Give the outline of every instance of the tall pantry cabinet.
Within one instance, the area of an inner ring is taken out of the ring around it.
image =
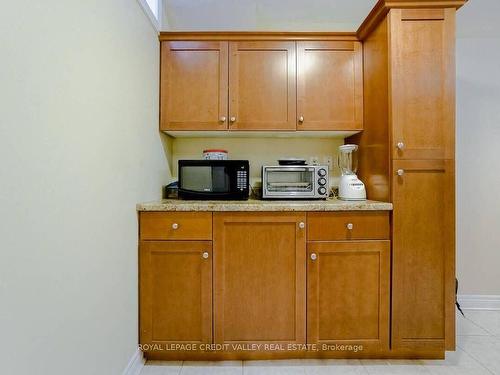
[[[455,156],[454,152],[455,122],[455,12],[464,1],[428,1],[420,4],[401,1],[388,6],[381,1],[378,11],[379,22],[363,23],[358,34],[363,39],[364,67],[364,132],[352,137],[347,141],[360,144],[360,177],[365,181],[369,198],[393,202],[392,233],[392,327],[391,347],[398,351],[453,350],[455,346],[455,211],[454,182]]]

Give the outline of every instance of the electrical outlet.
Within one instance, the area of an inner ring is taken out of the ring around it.
[[[334,167],[333,163],[333,159],[332,156],[325,156],[324,159],[323,163],[328,166],[328,170],[331,172],[332,172]]]

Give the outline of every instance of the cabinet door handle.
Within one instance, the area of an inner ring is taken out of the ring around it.
[[[313,262],[314,261],[317,259],[317,254],[315,253],[311,253],[310,258]]]
[[[173,223],[172,225],[172,229],[174,229],[174,230],[178,229],[179,225],[177,223]]]
[[[231,124],[232,123],[236,122],[236,117],[232,116],[230,119]]]
[[[203,252],[202,256],[204,260],[205,259],[208,259],[209,257],[209,253],[207,252]]]
[[[299,123],[303,123],[304,121],[304,117],[302,116],[301,115],[298,119]]]
[[[220,121],[223,123],[227,122],[226,121],[226,117],[225,116],[221,116],[223,117],[220,117]]]
[[[354,226],[353,223],[348,223],[346,226],[346,227],[348,230],[352,230]]]
[[[299,227],[300,229],[304,229],[305,227],[305,223],[304,222],[300,222],[299,225]]]
[[[403,142],[402,143],[401,141],[397,143],[397,147],[399,150],[403,150],[405,146]]]
[[[399,176],[403,176],[404,174],[404,170],[402,169],[398,169],[397,171],[397,175]]]

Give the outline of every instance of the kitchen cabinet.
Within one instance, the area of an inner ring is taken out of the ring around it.
[[[227,33],[227,40],[161,40],[161,72],[160,129],[165,132],[214,130],[225,131],[291,131],[302,130],[355,132],[363,129],[363,91],[362,44],[353,36],[337,36],[333,33],[323,40],[314,40],[315,35],[299,35],[292,39],[283,34],[255,35],[255,41],[246,36],[229,40],[233,34]],[[214,32],[213,39],[221,36]]]
[[[306,338],[306,244],[305,213],[249,213],[245,212],[231,213],[216,213],[212,214],[214,219],[214,251],[215,255],[214,276],[214,338],[216,343],[306,343]]]
[[[297,41],[297,94],[298,98],[297,111],[298,121],[297,130],[363,130],[363,85],[362,46],[360,42],[352,41]]]
[[[229,122],[230,130],[295,130],[296,124],[296,68],[295,45],[294,41],[240,41],[229,43],[230,54],[229,59]]]
[[[212,241],[141,241],[139,250],[140,270],[140,344],[205,343],[212,343]]]
[[[395,9],[391,11],[390,20],[391,49],[392,57],[390,61],[391,80],[392,132],[393,145],[391,147],[394,159],[454,159],[455,109],[454,101],[455,91],[455,8],[445,9]]]
[[[308,298],[307,321],[308,343],[325,344],[350,344],[363,346],[363,350],[380,350],[389,348],[389,314],[390,292],[390,241],[380,241],[308,242],[307,281],[307,292]]]
[[[307,216],[308,241],[338,241],[349,240],[372,239],[390,239],[390,233],[389,212],[375,211],[349,212],[337,212],[333,214],[329,212],[310,212]]]
[[[392,201],[394,206],[392,218],[392,333],[391,343],[392,349],[414,354],[424,351],[442,352],[455,349],[455,239],[454,155],[455,140],[455,12],[465,1],[444,1],[435,4],[407,5],[403,2],[380,2],[376,8],[380,18],[375,24],[369,16],[357,32],[363,40],[364,56],[364,104],[365,108],[364,131],[347,140],[360,145],[360,177],[365,183],[368,197]]]
[[[166,41],[161,43],[160,111],[160,129],[164,131],[173,130],[226,130],[228,125],[227,117],[228,107],[228,42],[224,41]]]
[[[394,344],[399,347],[411,347],[444,348],[445,337],[454,335],[454,320],[444,318],[450,314],[454,315],[454,303],[455,295],[454,284],[455,262],[454,254],[455,242],[454,222],[455,218],[454,203],[454,162],[450,160],[394,160],[393,165],[394,172],[393,181],[393,201],[394,205],[393,228],[393,332]]]
[[[322,349],[321,345],[361,345],[364,355],[375,356],[389,353],[390,250],[389,211],[306,212],[192,211],[185,212],[180,208],[172,211],[143,211],[139,213],[140,344],[164,345],[157,349],[150,347],[144,349],[147,359],[176,359],[286,358],[300,356],[325,357],[352,357],[353,353],[342,349]],[[207,351],[199,347],[192,351],[177,349],[165,351],[165,347],[175,344],[197,344],[229,345],[222,351]],[[304,344],[320,344],[319,351],[307,351]],[[266,345],[282,345],[278,352],[265,348]],[[220,202],[226,209],[234,203]],[[246,348],[261,345],[248,353]],[[218,203],[211,206],[217,210]]]

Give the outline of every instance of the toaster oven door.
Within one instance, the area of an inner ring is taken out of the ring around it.
[[[277,167],[265,167],[263,175],[263,179],[264,197],[272,198],[273,197],[313,197],[315,193],[314,186],[315,169],[311,167],[289,167],[285,168]]]

